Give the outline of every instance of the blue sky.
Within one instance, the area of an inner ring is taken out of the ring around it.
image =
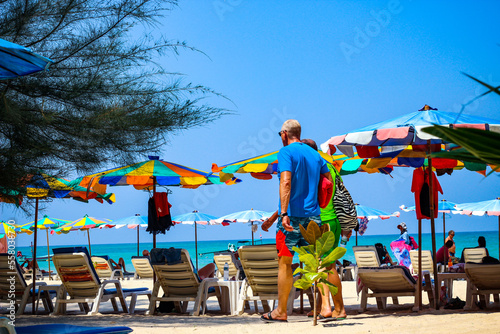
[[[208,55],[185,50],[178,55],[158,59],[168,71],[185,73],[184,81],[203,84],[227,96],[232,102],[219,98],[209,98],[207,103],[234,110],[234,114],[200,127],[173,134],[161,154],[162,159],[209,171],[212,163],[224,164],[280,149],[281,141],[277,134],[284,119],[295,118],[302,122],[302,138],[311,138],[321,143],[335,135],[415,111],[428,104],[441,110],[459,112],[461,105],[485,90],[460,73],[465,72],[500,86],[499,56],[498,15],[500,4],[496,1],[469,2],[457,1],[444,3],[431,1],[285,1],[211,0],[207,1],[180,1],[180,6],[161,21],[161,27],[154,31],[171,39],[185,41]],[[244,175],[242,183],[231,187],[208,186],[193,190],[171,188],[172,213],[180,214],[194,209],[217,216],[251,208],[268,211],[276,210],[278,201],[278,180],[262,181]],[[360,173],[343,178],[355,202],[390,212],[396,211],[401,204],[414,205],[413,195],[410,191],[412,170],[402,168],[394,170],[393,177]],[[70,200],[53,200],[42,214],[73,220],[88,214],[95,217],[115,219],[136,214],[146,215],[148,194],[129,187],[114,187],[118,202],[112,205],[94,203],[84,204]],[[465,170],[438,178],[446,194],[440,198],[459,203],[488,200],[499,196],[500,177],[493,175],[487,178]],[[454,215],[447,225],[457,231],[498,230],[497,217],[461,217]],[[250,238],[250,229],[244,223],[228,227],[210,226],[199,231],[199,240]],[[402,213],[401,217],[370,223],[367,234],[397,234],[396,223],[405,220],[411,233],[417,233],[417,223],[414,213]],[[490,94],[465,109],[468,114],[500,119],[500,97]],[[94,231],[91,236],[96,243],[134,242],[136,234],[133,230]],[[158,237],[158,241],[193,240],[193,227],[177,226],[166,234]],[[51,237],[51,244],[86,243],[86,233],[73,233]],[[20,224],[32,220],[2,203],[1,220],[14,219]],[[19,236],[18,245],[28,245],[33,237]],[[141,242],[150,241],[152,237],[142,232]],[[424,220],[424,232],[429,232],[429,222]],[[261,232],[264,238],[273,236],[273,232]],[[45,237],[39,237],[39,244],[45,245]]]

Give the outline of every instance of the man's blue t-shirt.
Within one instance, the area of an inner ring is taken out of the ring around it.
[[[290,200],[287,212],[289,216],[300,217],[307,217],[320,215],[320,208],[318,202],[318,190],[320,175],[329,172],[326,162],[316,151],[306,144],[300,143],[293,143],[280,149],[278,156],[278,175],[285,171],[290,171],[292,175],[291,180],[291,191]],[[279,207],[281,212],[281,202]]]

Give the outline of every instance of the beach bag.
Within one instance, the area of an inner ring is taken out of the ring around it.
[[[354,229],[358,224],[356,208],[351,196],[341,180],[340,175],[336,171],[335,182],[335,190],[333,198],[333,202],[336,213],[342,230],[347,231]]]
[[[318,198],[319,206],[323,209],[327,207],[331,200],[333,195],[333,184],[329,179],[322,175],[320,175],[320,179],[318,193]]]

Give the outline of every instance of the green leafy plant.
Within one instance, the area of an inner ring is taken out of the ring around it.
[[[312,220],[306,229],[300,225],[301,233],[309,245],[299,247],[292,247],[299,255],[300,261],[304,264],[304,268],[297,268],[293,274],[302,274],[302,277],[295,282],[294,287],[302,289],[307,289],[313,286],[314,306],[313,325],[317,325],[316,311],[317,295],[316,286],[324,293],[323,288],[319,283],[325,284],[328,288],[330,292],[334,295],[338,292],[338,288],[333,284],[328,281],[328,274],[333,273],[329,270],[325,270],[333,263],[345,255],[346,249],[339,246],[332,251],[335,241],[335,237],[334,233],[328,230],[328,225],[319,226]],[[331,252],[327,255],[330,250]]]

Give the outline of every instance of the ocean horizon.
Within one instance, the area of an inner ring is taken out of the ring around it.
[[[490,255],[496,258],[499,257],[499,231],[491,231],[483,232],[457,232],[454,239],[456,244],[456,253],[459,258],[464,247],[477,247],[477,238],[483,235],[486,239],[486,245]],[[107,255],[112,259],[117,262],[120,257],[124,259],[127,271],[134,271],[131,261],[131,257],[137,255],[137,243],[132,242],[128,243],[104,244],[91,244],[91,251],[92,255]],[[198,241],[198,267],[200,268],[209,263],[213,262],[213,252],[227,251],[229,244],[238,245],[251,244],[251,240],[226,239],[228,240],[208,240]],[[379,242],[386,246],[390,252],[390,243],[398,238],[399,234],[389,234],[387,235],[368,235],[358,236],[358,245],[373,245]],[[183,248],[188,250],[194,264],[196,263],[195,249],[195,245],[194,241],[179,241],[175,242],[157,242],[157,248]],[[47,260],[39,259],[47,257],[47,246],[37,246],[37,256],[40,268],[47,270],[48,266]],[[347,245],[347,251],[343,259],[353,262],[355,262],[352,246],[356,245],[355,238],[353,234]],[[431,250],[431,233],[424,233],[422,236],[422,243],[421,248],[424,250]],[[16,248],[16,252],[21,251],[24,256],[32,257],[32,246],[21,246]],[[150,250],[153,247],[152,242],[141,242],[139,250],[141,256],[144,249]],[[439,249],[443,244],[443,233],[436,233],[436,248]],[[255,239],[255,244],[271,244],[275,242],[274,238],[264,239]],[[70,244],[64,245],[50,246],[50,251],[52,256],[52,249],[56,248],[72,246],[86,246],[88,249],[88,244]],[[411,234],[415,239],[418,243],[418,234]],[[296,254],[293,262],[298,262],[298,258]],[[52,264],[50,269],[54,270]],[[394,258],[393,254],[390,255]]]

